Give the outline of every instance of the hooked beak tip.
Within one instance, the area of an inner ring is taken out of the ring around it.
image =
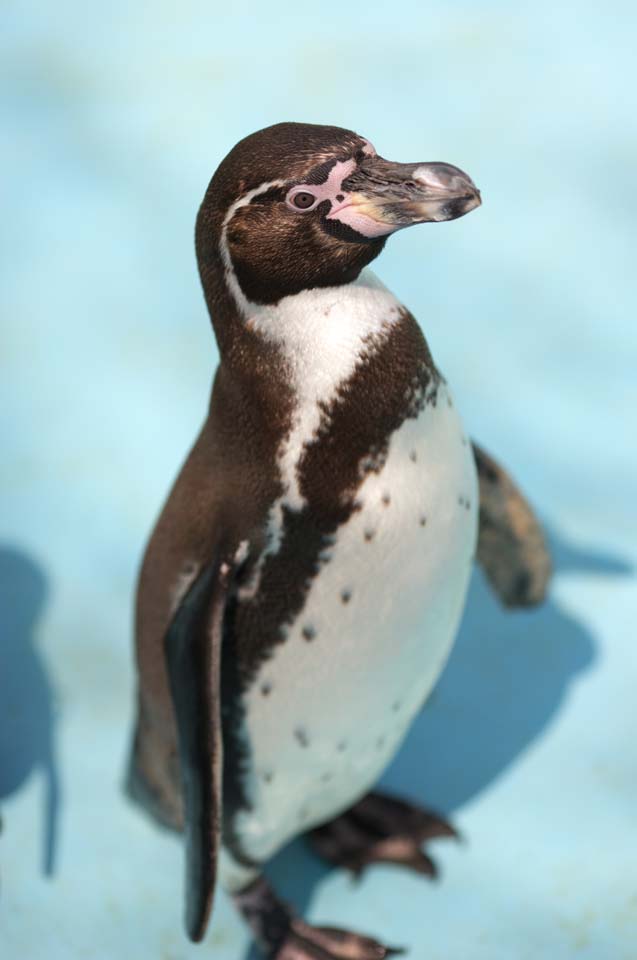
[[[457,167],[446,163],[436,162],[413,164],[396,164],[377,156],[365,160],[354,174],[344,183],[346,198],[341,206],[331,210],[328,218],[341,220],[369,239],[387,235],[412,224],[452,220],[463,216],[481,205],[481,193],[467,174]]]
[[[429,163],[420,165],[414,172],[413,179],[422,186],[424,194],[422,201],[422,207],[436,213],[433,219],[439,220],[454,219],[464,215],[480,206],[482,201],[480,192],[470,177],[457,167],[444,163]]]
[[[482,202],[481,193],[475,186],[473,192],[468,195],[465,201],[465,208],[464,212],[467,213],[481,206]]]

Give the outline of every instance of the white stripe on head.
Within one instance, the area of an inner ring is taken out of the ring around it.
[[[263,307],[248,300],[242,290],[235,272],[227,240],[227,229],[237,210],[247,205],[256,197],[273,188],[285,186],[285,179],[265,182],[249,191],[231,205],[223,221],[220,242],[220,251],[224,265],[226,282],[236,304],[245,319],[256,319],[263,311]],[[332,210],[340,211],[341,207],[336,198],[340,197],[343,182],[355,169],[357,165],[354,157],[344,161],[336,160],[325,181],[320,184],[308,182],[295,185],[288,196],[288,206],[292,206],[289,197],[298,192],[310,191],[319,201],[330,200]],[[374,148],[367,141],[363,149],[368,153],[374,153]],[[380,235],[368,229],[359,231],[366,235],[373,236]],[[339,213],[335,218],[345,220],[345,216]],[[330,213],[330,219],[335,215]]]
[[[258,312],[263,308],[247,299],[240,286],[234,268],[227,240],[227,228],[239,208],[246,206],[256,197],[273,188],[284,186],[287,181],[281,180],[276,180],[263,183],[249,191],[231,205],[223,221],[220,242],[220,251],[225,270],[225,277],[227,286],[240,312],[246,319]]]

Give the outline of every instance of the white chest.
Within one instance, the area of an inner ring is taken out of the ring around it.
[[[270,857],[288,838],[342,811],[370,789],[394,754],[439,675],[452,646],[464,602],[477,535],[477,482],[472,453],[444,383],[440,385],[436,405],[427,405],[416,419],[406,420],[392,437],[383,470],[367,475],[358,493],[359,508],[337,532],[328,561],[310,587],[303,609],[245,697],[245,732],[252,759],[249,790],[253,810],[239,814],[237,826],[244,851],[257,859]]]

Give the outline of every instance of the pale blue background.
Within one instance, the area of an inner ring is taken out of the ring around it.
[[[469,842],[434,846],[444,877],[436,885],[389,867],[373,869],[359,887],[339,871],[328,873],[298,843],[273,866],[282,888],[314,920],[352,926],[410,946],[413,960],[634,960],[637,953],[636,713],[637,654],[635,437],[637,346],[635,315],[637,164],[634,3],[477,2],[265,4],[5,1],[0,16],[0,298],[2,313],[2,419],[0,747],[1,871],[0,953],[11,960],[245,958],[248,935],[222,895],[205,947],[189,946],[181,931],[181,852],[179,842],[148,823],[120,794],[132,710],[131,595],[142,546],[160,503],[204,413],[216,354],[198,283],[191,235],[196,209],[214,167],[240,136],[283,118],[355,127],[392,160],[448,160],[468,170],[483,191],[483,209],[458,222],[409,230],[391,240],[376,269],[420,319],[438,362],[450,381],[471,432],[510,465],[548,523],[557,570],[549,601],[539,613],[503,614],[477,576],[458,644],[446,675],[386,778],[392,787],[450,812]]]

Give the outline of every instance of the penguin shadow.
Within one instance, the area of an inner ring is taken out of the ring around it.
[[[35,645],[35,628],[44,608],[48,592],[46,578],[40,567],[25,554],[12,547],[0,546],[0,802],[20,790],[35,770],[42,774],[44,785],[42,821],[43,826],[42,873],[50,877],[54,874],[58,822],[61,798],[59,778],[55,752],[53,696],[45,665]]]
[[[561,708],[571,683],[584,671],[591,668],[598,655],[594,637],[584,624],[560,607],[550,593],[543,605],[535,610],[513,611],[502,609],[479,570],[474,571],[465,614],[454,649],[439,684],[414,723],[402,748],[383,778],[379,789],[412,799],[426,807],[451,815],[502,775],[553,720]],[[314,889],[330,870],[311,853],[303,839],[295,840],[272,861],[266,871],[280,895],[305,914]],[[555,576],[571,572],[615,576],[629,575],[633,568],[621,559],[596,549],[576,549],[549,529],[548,534]],[[244,960],[256,960],[260,956],[252,947]]]

